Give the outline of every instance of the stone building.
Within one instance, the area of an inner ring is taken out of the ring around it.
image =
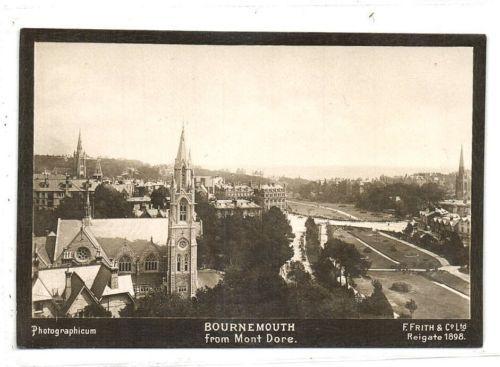
[[[272,183],[272,184],[259,185],[259,186],[255,191],[255,200],[257,204],[261,206],[264,210],[268,210],[272,207],[278,207],[282,211],[286,211],[286,190],[284,186],[277,184]]]
[[[244,217],[253,217],[260,216],[262,212],[262,208],[258,205],[248,200],[233,200],[217,200],[210,203],[216,208],[216,214],[218,218],[224,218],[233,215],[238,212]]]
[[[89,201],[86,202],[86,216],[81,220],[67,220],[59,219],[56,233],[50,233],[44,238],[36,237],[33,242],[33,276],[35,281],[46,269],[74,269],[77,275],[80,268],[95,265],[102,265],[116,272],[118,276],[129,276],[133,285],[133,297],[139,297],[150,291],[163,289],[169,293],[178,293],[185,297],[194,296],[198,287],[197,254],[197,245],[196,238],[201,232],[201,223],[197,221],[194,209],[194,178],[191,161],[186,154],[185,138],[183,130],[180,140],[171,187],[171,203],[166,217],[142,218],[92,219]],[[48,314],[51,309],[50,300],[38,299],[41,304],[34,304],[33,308]],[[44,288],[37,284],[36,292]],[[90,283],[85,286],[91,290]],[[98,293],[98,300],[103,295]],[[45,288],[51,287],[45,284]]]
[[[217,199],[224,200],[238,200],[242,199],[247,200],[252,200],[254,196],[254,190],[252,187],[245,185],[224,184],[215,186],[215,195]]]

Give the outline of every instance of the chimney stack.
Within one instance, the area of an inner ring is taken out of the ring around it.
[[[68,267],[65,273],[65,286],[64,299],[67,300],[68,300],[71,294],[71,281],[72,273]]]
[[[118,287],[118,268],[115,266],[114,265],[111,269],[111,273],[110,288],[113,289],[117,289]]]

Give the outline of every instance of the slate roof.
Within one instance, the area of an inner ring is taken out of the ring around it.
[[[113,250],[108,250],[108,246],[112,247],[117,245],[121,241],[122,246],[125,240],[132,242],[138,241],[150,242],[152,237],[154,243],[161,245],[166,245],[168,237],[168,218],[118,218],[116,219],[91,219],[90,225],[84,227],[87,233],[95,238],[104,251],[109,257],[113,257]],[[82,221],[78,220],[59,220],[58,224],[56,245],[54,259],[58,258],[64,249],[75,237],[81,231],[82,225]],[[102,239],[115,239],[112,241],[107,240],[101,244]]]

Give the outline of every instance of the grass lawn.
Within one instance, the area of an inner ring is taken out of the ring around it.
[[[364,245],[348,232],[338,227],[333,233],[333,237],[343,240],[343,241],[354,245],[358,251],[370,261],[371,261],[371,265],[370,269],[390,269],[396,264],[385,258],[376,252],[370,249]]]
[[[391,214],[379,212],[375,212],[367,211],[362,209],[356,208],[354,204],[325,203],[321,203],[321,205],[327,207],[345,212],[356,217],[360,220],[365,221],[390,221],[397,219]]]
[[[401,272],[368,271],[370,278],[379,280],[383,287],[383,291],[391,304],[394,311],[399,314],[404,313],[409,314],[409,312],[405,307],[406,302],[413,298],[418,307],[413,316],[415,319],[463,318],[469,318],[470,316],[468,300],[452,292],[433,283],[428,279],[420,275]],[[367,295],[371,294],[373,289],[371,279],[355,278],[358,290]],[[404,282],[411,285],[411,290],[407,293],[402,293],[389,289],[394,282]]]
[[[407,264],[409,268],[423,269],[439,267],[442,265],[435,258],[423,252],[395,240],[390,239],[368,229],[360,228],[350,228],[349,231],[351,233],[379,251],[385,254],[389,257],[401,263]]]
[[[422,275],[428,278],[438,282],[443,283],[452,288],[460,292],[470,296],[470,283],[446,271],[440,270],[436,272],[430,272],[422,273]]]
[[[299,214],[305,216],[311,216],[329,219],[334,220],[347,220],[350,219],[346,216],[329,209],[314,207],[310,205],[314,203],[298,203],[300,204],[288,202],[287,204],[291,212]]]

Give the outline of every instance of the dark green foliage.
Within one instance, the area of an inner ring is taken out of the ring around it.
[[[339,182],[311,181],[302,183],[301,185],[296,184],[289,189],[299,194],[300,198],[306,200],[311,200],[335,203],[350,203],[355,202],[359,194],[359,182],[345,179]]]
[[[157,209],[163,209],[167,208],[168,204],[168,199],[170,195],[169,190],[164,186],[162,186],[157,189],[153,190],[150,197],[151,197],[151,202],[154,208]]]
[[[369,185],[364,193],[360,195],[356,203],[357,207],[368,210],[379,211],[390,209],[395,210],[397,215],[402,216],[413,215],[417,215],[418,211],[443,199],[445,194],[444,190],[436,184],[432,183],[427,183],[421,186],[414,184],[410,184],[398,183],[385,185],[380,183]],[[399,196],[399,200],[395,199]]]
[[[390,288],[391,290],[396,291],[402,293],[406,293],[410,291],[411,289],[411,285],[405,282],[394,282]]]
[[[382,286],[380,282],[375,279],[372,283],[374,289],[372,295],[363,300],[359,307],[361,313],[375,317],[389,318],[393,318],[393,310],[382,289]]]
[[[94,195],[94,214],[95,218],[123,218],[130,217],[131,213],[131,209],[128,204],[123,193],[119,192],[110,185],[106,184],[101,184],[96,187]]]
[[[84,316],[87,317],[108,317],[106,318],[112,317],[112,316],[111,312],[106,310],[102,305],[92,303],[84,308]]]
[[[165,290],[154,292],[152,292],[143,297],[136,300],[136,305],[130,304],[125,307],[120,313],[120,317],[170,317],[181,316],[186,317],[195,316],[193,302],[189,299],[182,298],[177,294],[168,295]]]
[[[162,166],[153,166],[136,160],[100,158],[102,171],[105,177],[115,177],[120,176],[125,172],[132,178],[138,178],[155,180],[163,178],[159,171]],[[34,173],[42,173],[44,170],[51,171],[57,170],[58,174],[68,174],[73,175],[74,171],[74,162],[73,158],[68,158],[64,156],[38,155],[34,155]],[[87,159],[87,172],[90,177],[93,174],[96,162],[95,159]]]
[[[48,232],[57,230],[57,218],[55,215],[53,210],[43,209],[39,210],[35,209],[33,213],[33,232],[35,236],[46,236]]]
[[[405,306],[410,312],[412,319],[414,313],[417,309],[418,307],[416,303],[413,299],[410,299],[410,300],[406,302]]]
[[[307,257],[313,267],[318,261],[321,248],[319,238],[319,230],[312,217],[308,217],[305,223],[306,230],[305,237],[305,245]]]
[[[345,270],[345,274],[350,277],[365,276],[372,263],[366,259],[356,248],[353,244],[350,244],[336,238],[331,238],[325,243],[324,248],[321,252],[320,257],[324,259],[332,259],[339,263]]]

